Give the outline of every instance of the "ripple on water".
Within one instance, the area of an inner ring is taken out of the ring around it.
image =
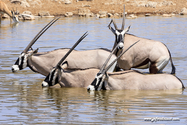
[[[19,55],[33,38],[51,19],[47,18],[48,19],[40,19],[33,21],[20,22],[19,25],[9,25],[9,20],[3,20],[0,29],[0,113],[0,124],[61,124],[65,123],[74,124],[150,124],[151,122],[144,121],[144,118],[149,117],[153,118],[160,117],[168,117],[179,118],[181,121],[157,121],[156,124],[185,124],[187,119],[186,114],[187,90],[171,91],[104,91],[92,93],[88,93],[86,89],[82,88],[42,88],[41,84],[45,77],[39,74],[33,72],[28,68],[25,69],[16,73],[11,73],[11,67],[15,62]],[[85,39],[76,49],[81,50],[100,48],[101,47],[111,49],[115,38],[112,33],[108,30],[107,26],[111,19],[79,18],[63,18],[56,22],[34,45],[32,49],[40,48],[38,52],[44,52],[53,50],[59,48],[69,48],[75,43],[84,32],[89,31],[89,35]],[[186,72],[186,62],[187,58],[186,53],[187,40],[185,36],[187,35],[186,17],[181,17],[163,18],[158,16],[148,17],[149,18],[141,17],[133,20],[127,19],[126,22],[126,26],[131,25],[130,33],[147,38],[161,41],[166,44],[170,50],[176,69],[176,74],[183,82],[186,87],[187,85]],[[164,72],[171,72],[171,67],[170,64],[164,69]],[[115,19],[117,25],[121,25],[121,19]]]

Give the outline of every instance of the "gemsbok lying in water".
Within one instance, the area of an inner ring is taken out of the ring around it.
[[[12,67],[12,72],[17,72],[15,71],[21,70],[27,67],[28,67],[33,71],[41,74],[47,76],[50,72],[56,65],[59,61],[70,49],[66,48],[58,49],[53,51],[47,52],[38,52],[37,53],[38,49],[29,51],[29,50],[32,46],[38,39],[52,24],[56,22],[59,18],[56,18],[53,20],[42,29],[29,44],[21,54],[18,58],[14,65]],[[79,51],[73,50],[71,54],[65,61],[66,62],[63,66],[64,69],[74,69],[72,70],[79,69],[84,69],[93,68],[100,69],[107,58],[110,55],[111,51],[106,49],[104,49],[100,48],[102,49],[89,50],[83,51]],[[110,62],[116,58],[116,57],[117,56],[113,55],[110,61]],[[111,68],[110,70],[112,73],[115,67],[115,66]]]
[[[175,74],[175,67],[172,61],[171,54],[167,47],[162,43],[158,41],[142,38],[132,35],[127,33],[130,27],[124,29],[125,21],[125,6],[124,9],[122,25],[121,29],[118,29],[116,24],[113,19],[108,26],[109,28],[115,36],[115,42],[113,48],[120,42],[124,45],[124,51],[129,46],[139,40],[141,41],[134,47],[126,53],[120,58],[118,59],[117,64],[119,68],[126,70],[130,70],[131,68],[135,68],[144,69],[149,68],[149,72],[153,74],[160,72],[163,70],[170,60],[172,68],[172,70],[171,74]],[[114,54],[117,56],[122,52],[121,49],[122,48],[118,48]],[[112,22],[115,28],[115,29],[110,26]]]
[[[146,75],[141,73],[137,71],[131,70],[117,72],[109,73],[107,72],[110,67],[114,63],[127,51],[125,50],[107,67],[106,68],[102,68],[96,76],[92,83],[87,88],[88,91],[101,90],[101,89],[106,90],[166,90],[177,89],[181,89],[185,88],[181,80],[175,76],[170,74],[152,74]],[[133,44],[135,44],[137,43],[138,44],[134,46],[137,46],[142,42],[140,41]]]

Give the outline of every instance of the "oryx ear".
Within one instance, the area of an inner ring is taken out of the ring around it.
[[[128,26],[125,30],[125,32],[129,32],[131,26],[132,25]]]
[[[39,49],[38,47],[37,49],[28,54],[28,57],[31,57],[32,55],[37,53]]]
[[[38,47],[37,49],[33,51],[33,54],[37,53],[39,49]]]
[[[68,66],[68,62],[66,61],[62,63],[61,66],[62,69],[66,69]]]
[[[128,32],[129,32],[131,25],[129,26],[124,30],[123,29],[122,34],[124,34]]]
[[[64,71],[63,66],[58,66],[57,69],[57,78],[56,85],[57,83],[60,84],[61,87],[65,86],[64,85],[64,83],[60,81],[62,81],[62,74]]]

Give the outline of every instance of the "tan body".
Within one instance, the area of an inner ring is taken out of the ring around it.
[[[110,51],[102,49],[96,49],[94,50],[79,51],[73,50],[72,52],[67,58],[64,62],[68,61],[67,62],[67,64],[63,65],[63,69],[71,69],[75,70],[82,69],[86,69],[91,68],[100,69],[109,55],[110,55]],[[57,64],[62,57],[66,54],[69,49],[59,49],[52,51],[43,53],[39,53],[35,54],[28,58],[28,64],[27,64],[32,70],[41,74],[47,76],[50,72]],[[113,61],[116,57],[117,56],[113,55],[109,62]],[[112,67],[111,69],[111,73],[113,71],[114,67]]]
[[[115,60],[110,63],[108,67],[105,67],[105,69],[101,70],[97,73],[97,75],[93,81],[87,88],[88,91],[92,91],[96,90],[98,91],[102,89],[111,90],[163,90],[180,89],[185,88],[181,80],[175,76],[171,74],[143,74],[137,71],[133,70],[128,70],[124,71],[114,72],[109,73],[107,72],[111,65],[114,63],[125,54],[129,51],[137,46],[141,41],[137,41],[139,42],[136,42],[136,45],[134,44],[131,45],[118,56]]]
[[[166,46],[162,43],[158,41],[151,40],[138,37],[129,34],[125,34],[124,41],[124,46],[123,50],[124,50],[137,41],[140,40],[140,42],[134,47],[133,47],[127,52],[119,59],[118,58],[118,63],[119,67],[125,70],[129,70],[132,68],[137,68],[144,69],[149,68],[151,73],[156,73],[164,68],[168,63],[170,59],[170,55],[168,50]],[[117,56],[119,55],[118,53]]]
[[[108,73],[108,77],[105,80],[106,89],[111,90],[167,90],[176,89],[180,89],[184,88],[183,84],[178,78],[173,75],[169,74],[150,74],[148,75],[142,74],[132,70],[128,70],[130,71],[125,71],[112,73]]]
[[[74,70],[70,71],[70,70],[63,71],[61,75],[61,79],[59,83],[61,87],[76,87],[87,88],[95,77],[99,70],[100,69],[88,69],[84,70]]]
[[[130,27],[130,25],[128,28],[124,29],[125,23],[125,5],[124,7],[123,18],[122,25],[121,29],[118,29],[116,24],[114,20],[111,20],[111,21],[108,26],[109,28],[115,36],[115,42],[113,48],[113,50],[116,46],[116,45],[120,43],[121,45],[120,44],[121,47],[116,50],[115,55],[118,56],[119,56],[122,51],[123,51],[131,45],[136,42],[139,41],[139,42],[135,47],[131,48],[131,50],[126,53],[121,57],[120,58],[117,63],[118,67],[123,69],[125,70],[129,70],[132,68],[137,68],[144,69],[149,68],[149,72],[153,74],[155,74],[162,71],[168,63],[170,59],[172,70],[171,74],[175,74],[175,67],[172,61],[171,54],[166,46],[162,43],[158,41],[147,39],[135,36],[127,33],[129,31]],[[115,29],[111,27],[111,24],[112,22],[115,28]],[[123,45],[123,49],[122,47]]]
[[[17,18],[16,16],[15,18],[15,14],[14,16],[13,12],[10,11],[5,3],[0,0],[0,19],[1,21],[2,14],[6,13],[14,22],[19,22]]]

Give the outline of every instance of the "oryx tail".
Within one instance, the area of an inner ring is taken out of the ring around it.
[[[171,74],[175,74],[176,70],[175,65],[174,67],[173,61],[171,55],[171,53],[165,44],[163,43],[166,47],[168,50],[169,55],[170,57],[170,61],[172,68]]]

